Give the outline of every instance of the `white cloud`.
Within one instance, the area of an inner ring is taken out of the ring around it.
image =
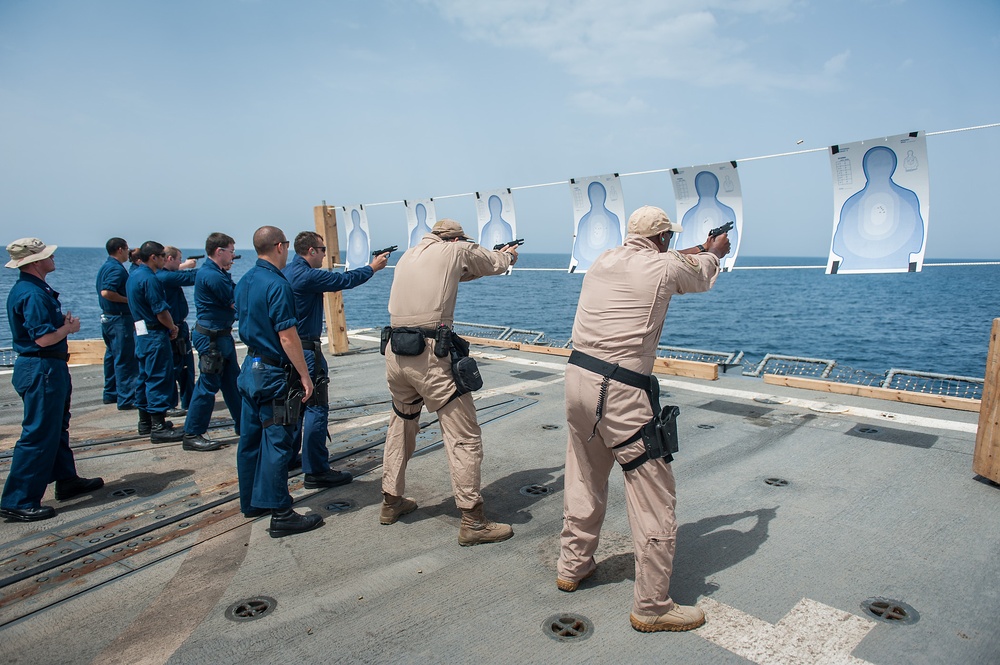
[[[824,63],[824,73],[831,76],[841,73],[845,68],[850,55],[850,50],[847,50],[831,58]]]
[[[767,70],[754,63],[753,44],[743,36],[759,34],[761,24],[769,25],[790,19],[796,0],[623,0],[612,4],[602,0],[517,0],[483,3],[460,0],[430,0],[446,18],[461,26],[469,39],[509,48],[530,48],[562,66],[586,87],[603,87],[638,80],[675,80],[706,87],[737,85],[760,89],[778,88],[801,89],[818,87],[817,77]]]
[[[645,112],[649,107],[642,99],[632,96],[625,100],[614,100],[593,91],[583,91],[573,95],[571,101],[579,110],[597,115],[614,116]]]

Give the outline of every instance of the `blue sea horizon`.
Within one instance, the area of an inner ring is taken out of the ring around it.
[[[918,273],[828,276],[818,267],[825,266],[826,257],[740,257],[736,270],[720,275],[712,292],[676,296],[671,303],[660,343],[670,346],[728,352],[743,351],[749,359],[760,360],[766,353],[835,360],[839,365],[881,374],[893,368],[974,377],[983,377],[993,317],[1000,316],[1000,265],[938,267]],[[486,278],[461,285],[455,319],[544,332],[548,340],[569,339],[583,275],[567,273],[569,254],[521,252],[517,268],[511,275]],[[47,280],[60,294],[63,309],[81,317],[81,330],[73,339],[100,338],[100,315],[95,286],[96,272],[107,256],[103,248],[60,247],[56,255],[57,269]],[[388,323],[387,305],[393,270],[383,270],[361,287],[343,293],[348,329],[378,327]],[[254,264],[254,250],[238,249],[243,258],[234,264],[232,275],[236,281]],[[17,276],[17,270],[0,271],[0,293],[6,295]],[[10,346],[10,333],[5,307],[0,320],[0,348]],[[759,266],[809,266],[799,270],[739,270]],[[924,264],[978,262],[982,259],[933,259]],[[191,288],[187,295],[192,307],[189,323],[195,318]],[[204,249],[184,249],[185,254],[202,254]],[[393,265],[403,252],[396,252],[389,263]]]

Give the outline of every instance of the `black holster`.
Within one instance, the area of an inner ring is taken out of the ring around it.
[[[384,326],[380,332],[380,354],[384,356],[386,348],[390,341],[392,329],[391,326]]]
[[[275,425],[297,425],[300,419],[303,404],[302,399],[304,391],[299,374],[293,366],[285,367],[286,380],[286,390],[284,394],[277,397],[271,402],[272,410],[272,418],[264,423],[264,427]]]
[[[186,356],[190,352],[191,348],[190,341],[186,335],[179,334],[172,342],[172,347],[173,355],[181,358]]]
[[[328,376],[323,375],[318,377],[313,381],[314,385],[314,391],[311,397],[306,403],[307,406],[317,407],[326,407],[330,404],[328,394],[330,381]]]
[[[483,380],[475,360],[469,356],[470,344],[459,336],[449,331],[450,339],[450,351],[452,363],[452,372],[457,390],[456,396],[478,390],[483,387]]]
[[[222,353],[218,349],[215,340],[211,338],[209,348],[206,352],[199,354],[199,369],[202,374],[216,375],[222,373],[225,365],[225,359]]]

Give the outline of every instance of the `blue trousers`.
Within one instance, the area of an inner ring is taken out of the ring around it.
[[[67,363],[57,359],[26,357],[20,356],[15,361],[12,384],[24,404],[21,436],[15,444],[11,467],[0,498],[0,506],[7,509],[39,508],[48,483],[77,477],[73,455],[69,445],[70,398],[72,389]]]
[[[292,501],[288,488],[288,466],[292,457],[293,435],[294,426],[264,425],[273,416],[271,401],[286,391],[285,370],[260,363],[255,364],[249,356],[244,362],[238,381],[242,399],[241,430],[237,453],[237,464],[241,509],[244,513],[252,507],[277,510],[284,510],[291,507]]]
[[[179,331],[177,340],[173,340],[173,355],[175,386],[171,398],[171,405],[179,405],[186,410],[189,406],[195,385],[195,378],[194,361],[188,324],[184,322],[178,323]],[[184,338],[187,348],[186,353],[179,355],[177,346],[178,340]]]
[[[222,335],[216,338],[216,346],[223,356],[224,362],[222,374],[210,374],[200,373],[191,398],[184,429],[186,434],[194,435],[205,434],[210,423],[215,404],[215,396],[221,389],[225,403],[234,421],[238,434],[241,430],[241,416],[242,404],[241,393],[237,385],[239,373],[239,364],[235,349],[235,343],[231,335]],[[192,334],[193,345],[201,355],[210,349],[210,338],[196,330]]]
[[[135,403],[135,391],[138,372],[135,350],[134,322],[131,315],[114,315],[102,314],[101,319],[102,336],[106,346],[104,361],[104,372],[105,380],[103,396],[104,401],[108,403],[116,401],[119,409],[131,406]]]
[[[152,414],[164,414],[171,406],[171,395],[174,387],[172,343],[166,330],[158,329],[149,331],[146,335],[136,335],[136,352],[139,362],[139,372],[135,402],[137,407]]]
[[[329,404],[306,406],[303,410],[303,417],[295,431],[293,457],[298,454],[300,449],[302,453],[302,466],[304,473],[312,475],[322,475],[330,470],[327,442]],[[328,376],[328,366],[324,355],[310,350],[303,350],[310,376],[315,384],[317,378]]]

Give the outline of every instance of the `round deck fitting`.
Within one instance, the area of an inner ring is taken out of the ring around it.
[[[902,624],[911,624],[917,622],[919,618],[919,613],[909,605],[900,601],[881,597],[874,597],[866,600],[861,604],[861,609],[871,617],[883,623]]]
[[[775,477],[765,478],[764,482],[769,485],[776,487],[784,487],[789,485],[789,481],[781,478]]]
[[[276,600],[270,597],[264,596],[259,596],[239,601],[229,606],[225,612],[226,618],[236,622],[249,621],[259,619],[267,615],[273,611],[277,604]]]
[[[527,496],[539,496],[548,494],[554,491],[551,487],[536,484],[522,487],[519,491],[520,494]]]
[[[585,640],[593,634],[593,623],[584,616],[568,613],[562,613],[550,616],[542,622],[542,629],[548,637],[561,642]]]

